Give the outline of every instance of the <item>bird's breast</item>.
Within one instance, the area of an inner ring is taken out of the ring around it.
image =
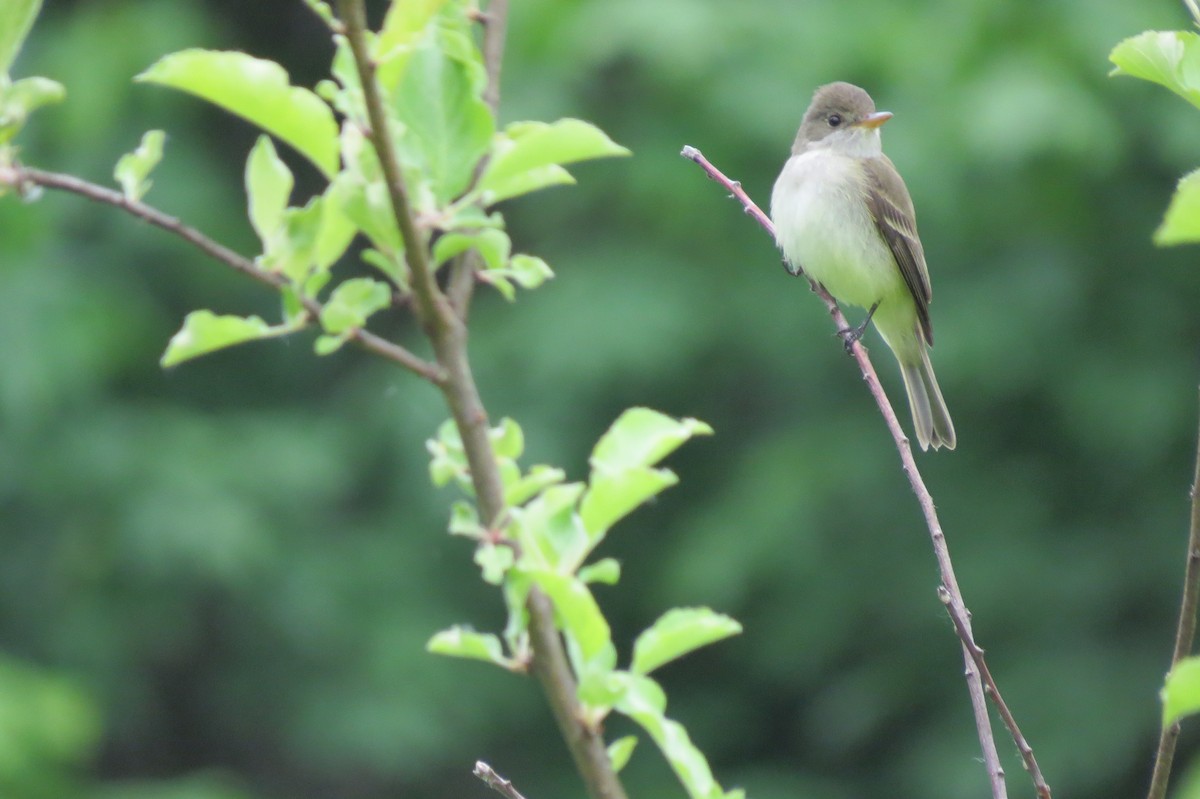
[[[818,149],[792,156],[785,165],[772,191],[771,215],[776,231],[776,240],[786,258],[824,286],[838,300],[866,307],[904,289],[903,279],[891,253],[879,233],[867,205],[865,172],[855,159]]]

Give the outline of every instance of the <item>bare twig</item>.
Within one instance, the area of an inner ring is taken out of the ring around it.
[[[505,779],[497,773],[486,763],[482,761],[477,761],[473,770],[473,774],[494,790],[508,799],[526,799],[515,788],[510,780]]]
[[[1197,610],[1200,605],[1200,444],[1198,444],[1197,458],[1193,482],[1190,490],[1191,506],[1191,515],[1184,585],[1171,664],[1172,668],[1192,652],[1196,624]],[[1180,732],[1179,723],[1173,723],[1162,730],[1155,758],[1147,799],[1163,799],[1166,795],[1176,745]]]
[[[177,236],[216,260],[266,286],[279,290],[289,283],[281,274],[262,269],[251,260],[233,251],[177,219],[145,203],[130,200],[119,192],[69,175],[44,171],[21,165],[0,168],[0,183],[22,191],[33,185],[70,192],[94,201],[115,207]],[[351,340],[363,349],[401,366],[428,381],[438,383],[442,378],[442,371],[437,365],[424,360],[403,347],[359,327],[349,333]],[[322,306],[314,299],[302,298],[303,305],[312,318],[319,318]]]
[[[359,75],[371,128],[370,137],[380,161],[397,225],[402,232],[406,257],[413,275],[414,307],[446,375],[440,385],[463,443],[481,516],[490,527],[505,510],[503,486],[489,435],[488,417],[475,383],[467,356],[467,328],[462,317],[437,285],[427,253],[428,236],[414,221],[375,76],[375,65],[367,51],[364,0],[338,0],[337,7]],[[583,721],[576,693],[576,686],[554,618],[552,605],[541,591],[532,589],[527,604],[534,647],[533,666],[591,799],[625,799],[625,792],[611,765],[601,734]],[[502,6],[489,8],[489,25],[503,25]]]
[[[948,548],[931,496],[916,465],[909,442],[883,389],[866,351],[859,342],[855,342],[852,351],[870,391],[895,442],[903,467],[926,521],[942,581],[939,591],[953,622],[963,649],[965,671],[981,747],[994,799],[1006,797],[1005,775],[1000,764],[984,696],[990,694],[1019,749],[1024,764],[1041,799],[1050,799],[1051,794],[1031,749],[1023,737],[992,678],[983,657],[983,651],[974,641],[970,623],[970,616],[958,586]],[[694,147],[685,146],[680,155],[696,163],[713,179],[720,183],[769,234],[774,236],[774,227],[770,219],[746,194],[738,183],[727,178]],[[849,325],[833,297],[819,284],[808,278],[810,285],[825,304],[838,329],[847,329]]]

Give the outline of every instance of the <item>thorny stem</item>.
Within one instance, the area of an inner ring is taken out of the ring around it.
[[[885,393],[865,349],[860,342],[853,342],[852,353],[893,438],[905,472],[925,518],[941,577],[939,592],[955,627],[963,650],[966,678],[980,743],[994,799],[1007,797],[1004,772],[1000,763],[984,697],[990,695],[1015,742],[1040,799],[1051,799],[1051,792],[1042,775],[1031,747],[1027,744],[988,670],[983,651],[974,641],[968,611],[957,582],[948,548],[932,498],[916,465],[909,442]],[[770,219],[749,197],[737,182],[730,180],[714,166],[695,147],[685,146],[680,155],[698,164],[709,177],[719,182],[768,233],[774,237],[774,227]],[[833,297],[819,284],[808,278],[812,290],[823,300],[839,331],[850,326]]]

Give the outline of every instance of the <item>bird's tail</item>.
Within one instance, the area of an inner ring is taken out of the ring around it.
[[[956,445],[955,431],[929,359],[927,348],[922,345],[920,361],[913,363],[900,363],[918,441],[923,451],[931,447],[938,448],[954,449]]]

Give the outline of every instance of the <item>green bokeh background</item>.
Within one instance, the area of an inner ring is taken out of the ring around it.
[[[553,189],[505,208],[517,248],[546,257],[559,278],[511,306],[484,292],[472,312],[472,358],[488,410],[524,425],[531,461],[558,464],[580,479],[591,444],[623,408],[637,403],[709,421],[718,432],[672,457],[683,483],[618,527],[601,553],[623,561],[623,584],[597,590],[625,657],[635,634],[669,606],[705,604],[740,619],[746,633],[663,669],[672,715],[685,723],[726,786],[743,785],[752,799],[949,798],[987,795],[953,632],[936,598],[937,573],[919,514],[882,424],[816,298],[782,269],[771,241],[678,151],[695,145],[764,204],[813,87],[834,79],[857,81],[895,115],[883,138],[914,196],[935,290],[936,367],[959,434],[958,451],[919,456],[992,668],[1058,797],[1137,796],[1144,790],[1181,578],[1197,423],[1200,250],[1157,250],[1149,242],[1177,177],[1200,163],[1200,114],[1157,86],[1107,76],[1107,52],[1126,35],[1189,24],[1175,1],[781,0],[513,0],[502,95],[504,121],[578,116],[596,122],[635,156],[578,167],[579,187]],[[535,682],[477,664],[425,655],[427,637],[454,622],[492,630],[503,623],[498,597],[479,581],[468,544],[443,533],[452,492],[429,488],[423,443],[446,414],[433,390],[356,350],[316,359],[309,336],[250,345],[163,372],[156,360],[188,309],[277,316],[277,299],[159,231],[75,197],[48,193],[38,203],[0,202],[0,796],[16,799],[362,799],[490,796],[469,770],[486,759],[533,799],[583,795]],[[188,98],[129,80],[164,53],[190,46],[236,48],[281,61],[302,85],[322,78],[331,52],[325,32],[301,3],[278,0],[50,0],[15,70],[65,83],[68,102],[40,113],[21,139],[28,163],[109,183],[114,162],[150,127],[170,135],[149,201],[248,255],[256,252],[239,181],[255,131]],[[682,796],[667,768],[645,740],[624,775],[634,797]],[[1010,742],[998,731],[1013,797],[1033,795]],[[873,333],[867,338],[890,394],[902,397],[895,367]],[[420,349],[407,320],[378,327]],[[1185,732],[1181,766],[1191,763],[1197,742]],[[295,157],[304,192],[319,185]]]

